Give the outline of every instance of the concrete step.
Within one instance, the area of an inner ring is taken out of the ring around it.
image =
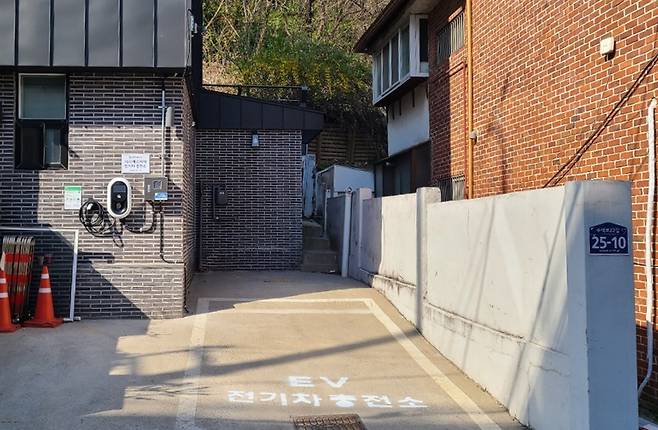
[[[303,221],[303,233],[304,237],[323,237],[323,227],[315,222],[307,221]]]
[[[304,246],[303,244],[304,251],[328,250],[331,250],[331,244],[329,238],[318,237],[314,237],[304,237]]]
[[[303,264],[314,265],[338,265],[338,257],[336,252],[324,250],[325,251],[307,251],[305,250],[303,254]]]
[[[337,264],[304,264],[300,267],[300,271],[304,272],[317,273],[338,273],[338,268]]]

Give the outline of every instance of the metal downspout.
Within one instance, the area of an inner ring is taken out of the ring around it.
[[[472,0],[465,0],[466,27],[467,63],[467,146],[467,180],[468,198],[474,198],[474,146],[476,137],[474,134],[474,121],[473,78],[473,33],[472,29],[473,25],[472,12]]]

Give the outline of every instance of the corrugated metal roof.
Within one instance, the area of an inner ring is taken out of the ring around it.
[[[205,90],[201,90],[198,94],[198,112],[197,125],[199,129],[229,129],[256,130],[263,129],[286,130],[300,130],[304,132],[304,143],[307,143],[324,128],[324,113],[306,108],[252,98]]]
[[[190,33],[189,29],[191,0],[0,0],[0,68],[110,68],[133,69],[183,69],[190,66]]]

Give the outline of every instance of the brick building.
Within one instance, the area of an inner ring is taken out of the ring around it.
[[[614,179],[632,181],[633,193],[637,347],[640,381],[646,372],[646,301],[643,256],[648,187],[648,169],[656,167],[647,165],[647,108],[658,87],[657,53],[658,25],[658,3],[651,0],[622,0],[615,3],[601,0],[512,1],[472,0],[472,127],[469,121],[468,20],[465,1],[415,1],[393,0],[356,45],[358,51],[371,54],[378,65],[378,55],[394,51],[390,44],[392,34],[399,33],[413,17],[427,20],[427,45],[417,42],[419,48],[427,46],[428,71],[421,85],[427,85],[428,144],[431,148],[431,184],[440,187],[447,198],[478,197],[557,185],[572,180]],[[410,114],[404,107],[410,84],[400,79],[384,101],[392,121]],[[643,404],[658,408],[658,374],[654,373],[642,397]],[[600,49],[603,41],[614,37],[614,52],[602,55]],[[469,144],[473,150],[473,162],[469,163]],[[380,71],[374,74],[374,82],[378,82]],[[400,44],[394,52],[403,52]]]
[[[202,88],[200,16],[201,1],[161,0],[154,2],[109,2],[97,0],[21,0],[0,3],[0,235],[29,234],[37,237],[37,255],[52,254],[51,271],[57,313],[68,316],[72,285],[76,285],[75,316],[86,318],[167,318],[183,316],[187,288],[197,270],[297,268],[301,262],[301,148],[322,129],[323,114],[297,107],[216,93]],[[107,186],[116,177],[123,177],[132,188],[132,211],[122,220],[110,213]],[[168,194],[147,198],[145,179],[156,177],[168,186]],[[90,198],[102,207],[99,218],[81,218],[80,206]],[[74,231],[79,233],[76,266]],[[225,200],[215,199],[218,189]]]

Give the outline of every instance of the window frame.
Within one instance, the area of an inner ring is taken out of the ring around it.
[[[420,22],[429,18],[424,14],[411,14],[400,22],[395,31],[388,33],[386,37],[382,38],[380,47],[372,53],[373,66],[372,71],[373,102],[377,104],[410,79],[415,78],[427,78],[429,74],[429,65],[427,61],[421,63],[420,46]],[[393,74],[393,51],[397,51],[397,73]],[[390,81],[387,87],[385,80],[386,74]],[[403,45],[407,49],[406,56],[404,51]],[[395,42],[397,49],[392,49]],[[408,69],[403,71],[403,64]],[[397,74],[397,80],[394,80],[395,74]],[[407,38],[404,42],[405,31]],[[376,87],[377,83],[381,84]]]
[[[447,23],[436,32],[435,48],[436,64],[439,65],[449,61],[455,55],[464,49],[465,45],[465,16],[463,8],[460,8],[450,17]],[[447,55],[440,55],[441,53],[442,41],[446,44],[448,51]],[[457,27],[458,23],[461,27],[461,38],[457,38],[458,34],[454,34],[453,32]],[[447,35],[447,39],[443,40],[442,37]]]
[[[15,109],[14,146],[14,166],[15,170],[68,170],[68,154],[69,146],[68,142],[69,132],[70,99],[69,92],[70,87],[68,74],[58,73],[17,73],[15,78],[16,84]],[[51,119],[21,118],[23,105],[23,78],[27,76],[36,77],[56,76],[64,78],[65,118],[61,119]],[[26,165],[27,161],[23,159],[23,153],[24,149],[22,137],[26,130],[38,128],[37,127],[41,128],[41,139],[38,143],[38,153],[34,160],[39,159],[38,165],[30,164]],[[58,130],[61,134],[61,140],[59,144],[60,150],[60,162],[56,163],[48,163],[46,159],[46,131],[50,129]]]

